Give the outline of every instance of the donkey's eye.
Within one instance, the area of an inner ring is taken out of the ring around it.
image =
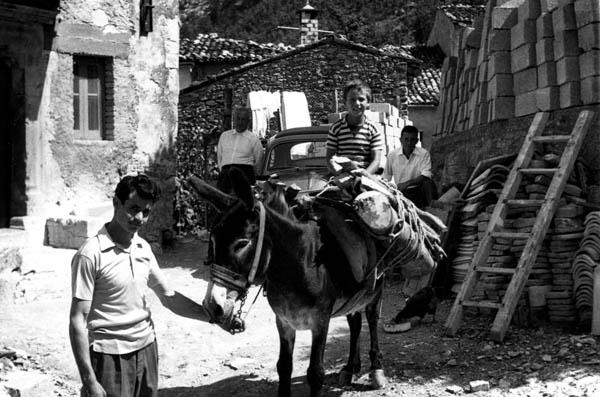
[[[234,244],[233,249],[236,252],[240,251],[246,247],[250,244],[250,240],[246,239],[241,239],[243,240],[239,240]]]

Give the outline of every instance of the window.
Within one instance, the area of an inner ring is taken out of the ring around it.
[[[110,58],[75,56],[73,66],[73,105],[75,138],[82,140],[112,140],[112,130],[113,122],[112,118],[113,102],[112,64]]]
[[[152,4],[152,0],[140,0],[140,35],[144,36],[153,31],[153,17],[152,12],[153,8]]]

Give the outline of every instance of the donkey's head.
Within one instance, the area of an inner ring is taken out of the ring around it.
[[[255,202],[251,187],[241,173],[231,173],[235,196],[228,195],[214,188],[196,177],[190,177],[189,181],[200,195],[214,206],[220,213],[219,219],[211,230],[211,246],[212,252],[211,277],[203,304],[205,308],[210,314],[212,321],[232,332],[243,330],[243,323],[236,312],[236,301],[241,300],[243,304],[248,289],[264,272],[267,253],[263,249],[265,214],[264,206],[259,201]]]

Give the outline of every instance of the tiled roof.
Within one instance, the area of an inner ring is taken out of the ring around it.
[[[389,44],[380,47],[380,50],[387,54],[389,54],[401,57],[409,61],[418,59],[413,56],[411,52],[411,45],[400,46],[396,46]]]
[[[472,26],[473,21],[477,15],[485,11],[485,6],[483,5],[452,4],[439,7],[453,23],[463,26]]]
[[[414,77],[412,82],[408,88],[408,105],[433,105],[437,106],[439,102],[439,84],[441,76],[441,70],[437,68],[429,68],[423,67],[418,75]]]
[[[181,61],[212,62],[250,62],[259,61],[264,59],[293,49],[295,47],[282,44],[262,43],[258,43],[251,40],[242,40],[223,38],[219,37],[215,32],[208,34],[199,34],[196,39],[192,40],[185,38],[181,39],[179,55]]]

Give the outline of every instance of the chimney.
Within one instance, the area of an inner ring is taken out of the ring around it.
[[[313,7],[309,4],[309,0],[307,0],[305,6],[297,12],[300,14],[300,45],[304,45],[312,43],[318,41],[318,24],[317,15],[319,11]]]

